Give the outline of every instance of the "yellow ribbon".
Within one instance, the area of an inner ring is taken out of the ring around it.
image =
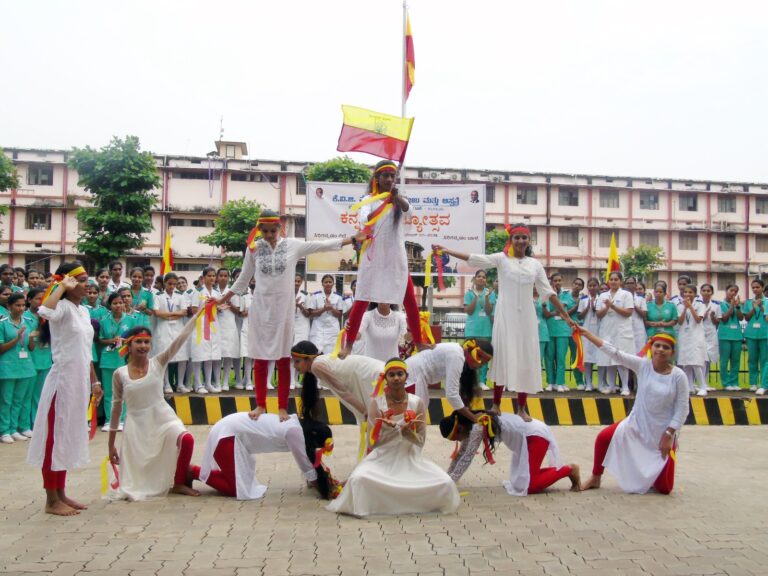
[[[102,460],[101,466],[101,492],[102,496],[106,495],[108,490],[108,475],[107,468],[109,461],[109,455]]]
[[[426,337],[431,344],[435,344],[435,340],[431,329],[430,320],[430,313],[426,311],[419,313],[420,321],[420,329],[422,337],[422,341]]]
[[[363,459],[365,455],[367,428],[367,421],[363,421],[360,426],[360,444],[358,456],[358,463]]]
[[[432,258],[433,252],[430,250],[427,254],[425,264],[425,275],[424,286],[429,288],[432,284]]]
[[[343,341],[346,334],[346,329],[342,329],[338,334],[334,348],[330,356],[333,357],[338,357],[339,352],[340,353]]]
[[[489,439],[494,437],[494,435],[491,416],[487,414],[485,414],[477,418],[477,423],[487,428],[488,435]]]
[[[355,204],[350,207],[350,211],[354,212],[358,210],[362,207],[373,202],[387,199],[392,196],[390,192],[386,192],[373,195],[368,195],[367,197]]]

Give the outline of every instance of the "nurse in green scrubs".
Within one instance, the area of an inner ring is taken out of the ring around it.
[[[41,394],[44,383],[52,365],[52,356],[49,342],[43,343],[40,338],[41,328],[38,310],[41,304],[45,288],[32,288],[27,295],[28,310],[24,312],[25,321],[29,324],[30,336],[30,352],[36,373],[35,380],[33,385],[29,412],[30,424],[34,423]]]
[[[552,303],[548,302],[542,313],[546,319],[549,333],[549,353],[547,359],[547,371],[548,381],[547,391],[552,391],[552,383],[558,392],[567,392],[569,388],[565,387],[566,357],[571,337],[571,329],[569,325],[560,315]],[[562,274],[555,272],[550,278],[550,284],[557,294],[558,298],[566,310],[571,311],[576,305],[569,290],[561,290],[562,282]],[[554,374],[554,383],[552,380]]]

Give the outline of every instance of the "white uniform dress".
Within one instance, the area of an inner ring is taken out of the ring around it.
[[[214,458],[214,454],[219,442],[225,438],[234,437],[234,452],[237,500],[246,500],[262,498],[268,487],[261,484],[256,477],[255,471],[257,460],[256,455],[262,453],[291,452],[304,477],[308,481],[317,480],[317,474],[306,453],[305,438],[297,416],[293,413],[287,421],[281,422],[276,414],[263,414],[255,421],[250,418],[248,412],[239,412],[228,416],[218,421],[210,431],[204,450],[200,473],[200,480],[206,482],[211,471],[220,469]]]
[[[362,517],[373,515],[390,515],[437,512],[446,513],[455,512],[461,501],[454,481],[440,467],[422,456],[422,450],[425,439],[426,425],[420,424],[415,431],[398,426],[394,428],[384,424],[381,428],[381,435],[373,450],[363,459],[351,473],[341,494],[327,506],[327,510]],[[388,410],[385,396],[381,395],[372,404],[369,414],[368,427],[372,428],[376,418]],[[413,410],[423,421],[425,417],[424,404],[417,396],[408,394],[407,410]],[[399,424],[405,422],[402,414],[391,418]]]
[[[717,329],[712,320],[711,313],[714,312],[715,316],[719,321],[722,317],[722,309],[719,301],[711,300],[709,304],[704,304],[704,318],[702,322],[704,329],[705,338],[707,349],[707,358],[710,363],[715,363],[719,361],[719,341]]]
[[[704,366],[708,358],[707,345],[705,334],[704,321],[698,322],[694,320],[690,311],[686,311],[686,317],[682,324],[677,324],[677,358],[676,363],[680,366]],[[693,307],[699,317],[704,315],[706,308],[702,301],[694,300]],[[678,304],[678,317],[685,308],[683,304]]]
[[[200,362],[216,360],[221,360],[221,333],[218,318],[211,324],[210,331],[210,339],[206,340],[202,335],[199,344],[197,341],[197,335],[194,333],[190,339],[190,360],[194,362]],[[204,286],[192,296],[191,305],[196,308],[203,306],[209,298],[221,298],[220,292],[214,286],[209,292]],[[203,324],[205,320],[203,317]]]
[[[536,393],[542,391],[541,361],[538,334],[538,324],[533,297],[533,290],[535,286],[543,304],[555,293],[551,287],[543,267],[539,261],[530,257],[520,259],[499,253],[488,255],[471,255],[468,261],[471,266],[480,268],[496,266],[498,273],[499,289],[494,316],[492,343],[494,347],[494,358],[490,365],[489,378],[507,389],[527,393]]]
[[[55,394],[54,446],[52,454],[51,471],[69,470],[84,466],[89,462],[88,445],[88,433],[85,423],[91,389],[90,380],[90,368],[92,360],[93,329],[87,309],[63,297],[57,304],[54,310],[41,305],[37,314],[49,322],[51,334],[51,347],[53,364],[43,386],[34,425],[35,433],[31,439],[27,457],[27,463],[41,467],[45,457],[45,448],[48,435],[48,413]]]
[[[236,313],[240,308],[240,297],[236,295],[229,301],[230,309],[224,310],[217,308],[217,325],[220,332],[221,348],[221,358],[240,358],[240,334],[238,329]],[[232,290],[228,288],[222,294],[228,293]]]
[[[403,303],[409,275],[404,233],[406,215],[402,213],[397,223],[394,222],[395,207],[393,208],[373,226],[373,240],[362,255],[359,263],[355,299],[370,302],[397,304]],[[369,214],[376,210],[381,203],[374,202],[360,208],[359,219],[361,227],[367,222]]]
[[[594,334],[599,334],[599,329],[600,321],[597,316],[596,311],[592,306],[596,306],[596,301],[599,295],[596,295],[594,299],[589,296],[580,300],[578,311],[580,313],[587,311],[583,321],[583,327]],[[584,363],[596,364],[598,360],[599,354],[598,348],[587,339],[583,337]]]
[[[230,289],[237,294],[245,294],[251,279],[255,277],[256,282],[248,317],[249,329],[249,349],[248,357],[261,360],[276,360],[290,356],[290,350],[293,344],[293,321],[295,306],[295,275],[297,261],[313,253],[322,251],[341,250],[342,239],[335,239],[308,242],[293,238],[280,238],[274,249],[263,239],[259,239],[254,250],[248,250],[243,265],[243,271]]]
[[[332,352],[335,346],[340,329],[339,318],[333,316],[332,312],[326,311],[319,316],[312,319],[309,339],[318,349],[321,353],[328,354]],[[309,308],[314,310],[321,309],[325,306],[326,295],[322,290],[313,294],[310,298]],[[333,291],[327,298],[329,299],[332,307],[337,310],[342,310],[342,297]]]
[[[602,338],[611,342],[622,351],[628,353],[637,353],[635,342],[635,336],[631,317],[624,317],[611,308],[600,321],[598,334]],[[606,309],[606,302],[610,300],[618,307],[632,310],[634,306],[634,298],[631,293],[620,288],[613,295],[610,290],[599,295],[596,307],[598,311]],[[598,366],[613,366],[618,365],[614,359],[603,353],[598,353]]]
[[[152,348],[156,354],[167,349],[179,335],[185,325],[184,319],[180,319],[168,320],[153,316],[156,320],[156,324],[153,335]],[[161,293],[155,295],[155,307],[156,311],[167,312],[176,312],[187,309],[187,298],[182,294],[175,291],[170,297],[165,290]],[[174,357],[169,362],[187,361],[189,358],[189,345],[185,342]]]
[[[306,316],[299,310],[298,305],[299,304],[303,305],[305,309],[309,309],[309,296],[305,293],[301,291],[295,296],[296,305],[294,312],[294,334],[293,343],[295,344],[301,341],[305,341],[309,340],[311,322],[310,318]]]
[[[679,432],[688,415],[689,407],[688,381],[681,368],[673,367],[670,374],[664,375],[655,372],[651,360],[617,350],[612,344],[605,342],[601,350],[617,364],[626,366],[637,374],[637,392],[633,407],[628,417],[620,422],[611,440],[603,465],[616,478],[623,491],[631,493],[646,493],[653,485],[666,464],[668,458],[663,458],[659,449],[659,442],[666,429],[670,426]]]
[[[632,315],[632,322],[635,345],[635,350],[638,354],[645,345],[647,341],[647,334],[645,324],[643,318],[640,314],[639,311],[647,312],[647,302],[644,296],[633,295],[634,308]]]
[[[173,485],[179,450],[177,442],[180,435],[186,432],[184,425],[165,400],[163,392],[163,377],[173,349],[168,348],[149,360],[149,367],[146,376],[135,380],[130,378],[127,364],[117,369],[113,376],[113,398],[111,420],[111,428],[116,429],[119,423],[124,401],[126,406],[126,414],[120,448],[120,487],[107,493],[110,499],[125,499],[136,501],[165,496]],[[186,336],[195,328],[187,327]],[[183,347],[184,341],[179,341],[178,346]]]
[[[526,422],[516,414],[501,414],[499,420],[501,441],[512,453],[509,475],[508,479],[501,482],[510,496],[527,496],[530,482],[530,471],[527,440],[528,436],[538,436],[548,441],[549,465],[560,469],[563,464],[556,441],[549,427],[544,423],[536,419]],[[451,463],[447,472],[456,482],[462,476],[471,463],[475,455],[479,452],[484,436],[484,427],[475,423],[472,428],[469,436],[462,442],[457,456]]]
[[[390,359],[399,355],[398,342],[407,330],[406,315],[400,312],[392,310],[385,317],[376,308],[365,313],[362,320],[360,330],[361,339],[364,344],[364,355],[386,362]]]
[[[465,356],[462,346],[455,343],[439,343],[432,349],[424,350],[406,359],[406,364],[408,368],[408,385],[415,385],[415,394],[424,401],[427,406],[429,402],[429,396],[428,385],[445,381],[445,395],[448,402],[454,410],[464,408],[464,403],[460,396],[460,377],[464,366]]]

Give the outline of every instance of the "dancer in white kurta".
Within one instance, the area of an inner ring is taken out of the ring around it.
[[[440,422],[440,431],[444,438],[461,442],[459,449],[447,472],[456,483],[470,466],[476,454],[483,450],[487,462],[494,463],[488,453],[493,450],[496,439],[500,438],[502,442],[512,453],[509,478],[502,483],[510,496],[524,496],[541,492],[559,480],[568,477],[571,481],[571,491],[580,491],[579,467],[575,464],[563,465],[557,443],[549,427],[543,422],[533,419],[528,423],[516,414],[487,414],[485,419],[481,417],[481,423],[473,423],[455,412]],[[550,467],[542,468],[543,459],[549,454]],[[488,430],[489,423],[495,436],[491,438]]]
[[[228,303],[217,307],[217,321],[221,336],[221,367],[214,362],[213,369],[217,375],[222,368],[221,387],[223,391],[229,391],[229,384],[230,374],[234,371],[235,378],[234,387],[237,388],[241,381],[240,336],[240,328],[237,321],[240,309],[240,296],[233,296]],[[229,282],[229,270],[220,267],[217,271],[216,282],[220,293],[225,294],[230,290],[227,286]]]
[[[359,213],[359,223],[365,239],[359,253],[359,263],[354,303],[351,307],[347,323],[346,344],[341,354],[342,357],[352,353],[363,316],[370,302],[403,305],[407,318],[407,323],[417,349],[430,347],[422,343],[418,304],[408,266],[408,260],[405,245],[405,214],[410,208],[408,201],[396,188],[397,165],[387,159],[376,164],[368,188],[369,196],[363,201],[368,203],[362,206]],[[388,196],[373,201],[380,194]]]
[[[387,362],[386,369],[387,391],[372,401],[368,411],[368,428],[372,430],[371,451],[351,473],[340,496],[326,507],[329,511],[363,517],[374,515],[391,515],[430,512],[450,513],[456,510],[460,502],[458,491],[454,483],[446,473],[434,463],[423,457],[422,452],[426,434],[426,419],[424,403],[416,396],[406,392],[404,386],[407,375],[403,362],[399,360]]]
[[[397,310],[393,310],[389,304],[378,304],[377,307],[365,313],[361,325],[359,334],[363,349],[363,354],[370,357],[375,358],[384,362],[390,358],[398,356],[398,343],[407,331],[406,316]]]
[[[675,348],[675,338],[671,335],[663,333],[656,334],[649,339],[651,359],[623,352],[611,344],[583,329],[582,334],[596,345],[615,362],[625,366],[636,373],[638,385],[637,393],[631,412],[627,418],[601,431],[596,440],[593,474],[582,489],[599,488],[604,468],[616,477],[622,490],[626,492],[643,494],[653,487],[660,493],[668,494],[673,489],[674,477],[676,439],[689,411],[689,398],[687,380],[682,370],[672,364]]]
[[[694,286],[689,284],[683,290],[683,297],[677,307],[679,316],[678,323],[678,346],[677,365],[682,368],[688,378],[689,392],[704,396],[708,394],[704,373],[708,355],[703,320],[706,313],[706,305],[696,298],[696,291]],[[698,382],[698,389],[693,383]]]
[[[637,353],[632,317],[634,309],[634,296],[629,292],[621,288],[622,275],[618,272],[611,272],[608,281],[609,290],[601,294],[597,301],[596,310],[597,316],[600,320],[599,333],[600,337],[612,342],[620,350],[629,354]],[[629,383],[629,376],[627,368],[616,361],[611,357],[601,352],[598,355],[598,365],[606,368],[607,387],[600,391],[607,394],[615,392],[615,385],[617,372],[621,381],[621,395],[630,396]]]
[[[249,357],[254,358],[256,397],[256,417],[266,411],[267,376],[269,360],[277,361],[278,377],[278,406],[281,419],[287,419],[288,398],[290,391],[290,350],[293,343],[293,319],[295,312],[295,274],[298,261],[312,253],[335,250],[352,243],[353,238],[335,239],[320,241],[305,241],[294,238],[279,238],[280,218],[277,213],[266,210],[261,214],[248,245],[242,272],[223,301],[231,298],[230,294],[244,295],[252,279],[256,280],[248,319],[249,325]]]
[[[39,316],[48,322],[53,365],[44,383],[34,425],[34,434],[30,442],[27,458],[29,464],[42,467],[43,481],[46,497],[45,511],[50,514],[67,516],[76,514],[87,507],[68,497],[65,492],[66,474],[68,470],[85,466],[89,462],[88,447],[88,432],[85,425],[89,397],[92,393],[97,405],[104,393],[92,364],[93,329],[87,309],[79,304],[85,296],[88,274],[79,262],[61,264],[54,277],[57,285],[38,310]]]
[[[187,316],[187,298],[176,290],[178,278],[175,273],[169,272],[163,277],[164,285],[164,291],[154,296],[155,308],[153,317],[156,321],[153,333],[153,350],[157,353],[170,347],[181,332],[184,326],[184,320]],[[189,358],[189,347],[186,340],[179,348],[176,354],[169,360],[169,364],[176,363],[177,372],[176,391],[180,393],[190,392],[184,384],[185,380],[187,362]],[[173,393],[169,380],[168,369],[164,375],[164,393]]]
[[[503,388],[518,391],[518,411],[524,419],[530,418],[525,408],[528,394],[540,392],[542,388],[541,363],[538,335],[538,324],[533,297],[533,288],[537,290],[543,304],[549,299],[562,317],[575,326],[551,286],[541,263],[530,256],[530,230],[526,225],[517,224],[506,228],[510,239],[503,252],[487,255],[461,253],[437,245],[433,246],[433,250],[441,250],[451,256],[468,261],[471,266],[482,268],[496,267],[498,272],[499,292],[495,308],[492,342],[495,350],[494,361],[490,366],[489,377],[495,382],[493,399],[494,411],[499,412]]]
[[[127,332],[124,345],[128,362],[113,373],[113,399],[108,442],[108,452],[111,463],[119,466],[119,487],[107,493],[110,499],[138,501],[165,496],[170,489],[175,493],[196,496],[197,492],[191,489],[190,462],[194,447],[194,440],[174,411],[165,400],[163,393],[163,376],[171,359],[182,349],[195,327],[193,318],[165,350],[149,359],[152,336],[146,327],[135,327]],[[126,412],[119,453],[115,443],[124,402],[126,407]]]

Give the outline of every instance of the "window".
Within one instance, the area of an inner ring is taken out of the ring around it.
[[[685,271],[678,274],[678,276],[683,275],[688,276],[691,280],[691,284],[698,287],[697,276],[697,272]],[[672,293],[680,293],[677,290],[677,286],[676,281],[672,290]]]
[[[698,210],[697,201],[697,195],[693,194],[679,194],[679,207],[681,211],[692,211],[694,212]]]
[[[755,210],[756,214],[768,214],[768,197],[759,197],[755,199]]]
[[[236,146],[232,145],[226,145],[225,154],[227,158],[235,158],[236,156]]]
[[[651,246],[659,246],[659,232],[652,230],[641,230],[639,236],[640,244]]]
[[[577,228],[559,228],[558,235],[558,245],[568,247],[579,247],[579,236]]]
[[[640,209],[645,210],[659,210],[659,194],[656,192],[640,192]]]
[[[24,265],[27,270],[34,269],[43,274],[50,272],[51,264],[51,255],[36,253],[37,254],[25,256],[25,263]]]
[[[531,233],[530,238],[530,245],[533,246],[537,245],[537,228],[533,227],[529,227]]]
[[[559,206],[572,206],[574,207],[579,205],[579,201],[578,190],[575,188],[561,188],[559,191]]]
[[[187,227],[204,227],[211,228],[215,227],[215,221],[211,219],[193,218],[171,218],[169,224],[170,226]]]
[[[26,223],[25,228],[32,230],[51,230],[51,210],[36,210],[28,209],[26,213]]]
[[[679,232],[679,250],[698,250],[698,234],[694,232]]]
[[[720,290],[725,291],[730,284],[736,284],[736,273],[719,273],[717,276],[717,289]]]
[[[206,267],[206,263],[180,263],[174,262],[174,267],[173,265],[174,272],[194,272],[197,274],[189,275],[185,275],[188,281],[188,287],[193,287],[193,282],[197,280],[197,278],[205,267]]]
[[[756,235],[755,242],[756,252],[767,253],[768,251],[768,235]]]
[[[600,191],[599,195],[600,197],[599,202],[600,208],[619,208],[619,195],[618,191]]]
[[[303,174],[299,174],[296,179],[296,195],[306,195],[306,181]]]
[[[619,242],[619,235],[617,231],[611,230],[599,230],[599,248],[609,248],[611,243],[611,238],[614,233],[615,235],[617,247]]]
[[[718,234],[717,237],[718,247],[718,251],[725,252],[736,252],[736,238],[735,234]]]
[[[198,171],[176,171],[172,172],[172,178],[177,179],[207,180],[219,180],[221,172],[218,170],[211,170],[210,173],[206,170],[202,170]],[[234,180],[234,173],[233,178]]]
[[[28,185],[53,186],[53,166],[41,164],[42,165],[30,165],[28,168],[28,172],[27,181]]]
[[[718,198],[718,213],[736,213],[736,197],[720,195]]]
[[[299,238],[306,238],[306,218],[303,216],[297,216],[293,218],[294,222],[294,237]]]
[[[486,203],[495,203],[495,194],[496,188],[495,184],[486,184],[485,191],[485,199]]]
[[[517,191],[517,203],[525,205],[537,205],[538,201],[537,194],[537,187],[520,187]]]

